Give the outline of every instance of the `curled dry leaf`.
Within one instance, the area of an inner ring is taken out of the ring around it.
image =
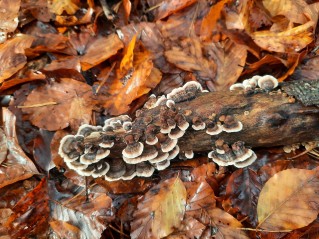
[[[0,83],[1,83],[6,79],[10,77],[21,69],[22,69],[25,64],[27,63],[27,59],[24,52],[25,49],[31,47],[32,41],[33,43],[34,38],[29,35],[18,34],[13,38],[0,45]]]
[[[26,179],[33,176],[34,174],[38,174],[38,171],[33,163],[25,154],[19,145],[16,135],[15,128],[15,117],[8,109],[4,108],[3,109],[4,125],[4,129],[6,137],[6,141],[8,152],[6,159],[0,164],[0,188],[4,187],[18,181]]]
[[[186,190],[181,180],[177,177],[163,181],[149,190],[138,202],[137,209],[134,214],[134,219],[131,223],[131,238],[161,238],[166,236],[173,232],[175,228],[179,227],[183,218],[185,212],[186,196]]]
[[[310,21],[304,24],[285,31],[279,32],[273,32],[268,30],[262,31],[258,31],[251,34],[251,36],[256,44],[265,50],[284,53],[294,52],[299,51],[304,48],[313,41],[313,38],[311,29],[314,25],[314,22]]]
[[[0,4],[0,9],[2,10],[2,14],[0,16],[0,43],[3,43],[6,39],[6,37],[7,33],[14,32],[18,25],[18,14],[20,7],[21,0],[12,0],[10,1],[1,1]]]
[[[267,181],[260,194],[257,207],[257,211],[259,224],[258,227],[267,230],[274,230],[278,231],[283,230],[292,230],[306,226],[316,219],[318,214],[319,195],[318,194],[319,183],[318,174],[318,168],[313,170],[297,169],[287,169],[276,174]]]
[[[117,53],[118,50],[122,49],[124,45],[123,44],[122,42],[116,34],[112,34],[107,37],[101,37],[94,40],[88,47],[85,54],[80,58],[81,66],[83,71],[89,70],[91,68],[106,60]]]
[[[47,185],[46,178],[43,178],[37,187],[36,187],[24,197],[20,199],[18,203],[12,209],[14,213],[10,216],[5,224],[9,229],[10,227],[9,233],[12,238],[20,238],[24,237],[26,238],[30,238],[48,233],[47,231],[48,229],[49,205],[48,190]]]
[[[33,90],[29,95],[24,103],[22,111],[25,113],[29,114],[29,119],[35,126],[52,131],[65,128],[69,126],[76,129],[81,124],[90,122],[92,110],[96,102],[93,98],[92,90],[90,86],[82,82],[67,78],[63,78],[58,82],[54,82],[50,84],[43,85]]]

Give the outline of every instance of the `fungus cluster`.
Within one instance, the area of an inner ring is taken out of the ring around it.
[[[267,92],[272,90],[276,88],[278,85],[278,80],[274,77],[270,75],[266,75],[262,76],[256,75],[249,79],[244,80],[242,83],[236,83],[231,86],[230,85],[230,90],[243,90],[247,91],[254,90],[259,87],[259,89],[267,91]]]
[[[61,141],[59,149],[59,153],[69,168],[74,170],[81,175],[97,177],[104,176],[106,180],[110,181],[122,179],[127,180],[131,179],[136,176],[150,177],[155,170],[163,170],[170,165],[170,160],[174,159],[178,155],[183,158],[190,159],[194,157],[194,153],[192,149],[185,151],[180,151],[178,144],[179,139],[184,136],[186,130],[203,130],[209,135],[217,135],[223,132],[230,133],[238,132],[242,130],[243,126],[241,122],[231,115],[222,115],[217,119],[204,119],[201,115],[197,115],[193,112],[190,113],[177,107],[177,103],[191,100],[204,92],[201,86],[198,82],[192,81],[187,83],[182,87],[175,89],[169,94],[158,97],[151,95],[148,100],[141,109],[136,112],[136,118],[133,122],[129,116],[125,115],[111,118],[106,120],[103,126],[94,126],[86,124],[80,127],[75,135],[67,135]],[[214,162],[221,166],[234,165],[238,167],[245,167],[255,160],[256,156],[252,150],[245,148],[243,142],[237,142],[230,146],[219,140],[217,140],[213,146],[213,150],[208,155]],[[121,147],[122,158],[114,158],[114,153],[112,154],[112,149],[116,146],[117,151]],[[156,108],[157,115],[153,116],[147,113],[148,109]]]

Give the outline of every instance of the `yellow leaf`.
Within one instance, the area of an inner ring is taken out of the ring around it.
[[[282,32],[260,31],[252,33],[252,37],[256,44],[262,48],[269,51],[279,52],[286,53],[299,51],[305,47],[313,41],[313,37],[311,31],[308,29],[314,26],[314,22],[310,21],[304,24]]]
[[[53,0],[51,5],[50,6],[50,11],[58,15],[61,15],[64,10],[67,14],[72,15],[80,8],[78,7],[80,6],[76,5],[80,3],[76,0]]]
[[[134,51],[137,35],[134,35],[132,38],[132,39],[125,50],[125,53],[122,60],[120,64],[120,71],[126,74],[128,70],[129,70],[133,67],[133,63]]]
[[[287,169],[276,174],[267,181],[260,194],[257,207],[257,211],[259,224],[258,227],[267,230],[292,230],[306,226],[316,219],[317,217],[319,206],[319,198],[318,189],[319,187],[318,170],[293,169]]]
[[[162,238],[168,235],[174,231],[174,228],[179,228],[185,212],[186,198],[187,193],[182,181],[178,177],[166,180],[151,188],[138,203],[137,209],[134,213],[134,219],[131,224],[131,238]]]

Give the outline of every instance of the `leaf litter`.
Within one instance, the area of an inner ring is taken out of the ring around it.
[[[308,155],[289,160],[277,149],[260,150],[258,162],[245,169],[219,168],[213,163],[199,157],[172,167],[152,178],[136,178],[130,181],[108,182],[101,179],[84,178],[69,170],[57,154],[59,140],[67,133],[75,132],[81,124],[87,123],[99,125],[109,116],[135,112],[152,92],[158,95],[169,92],[189,80],[198,80],[209,91],[225,90],[232,84],[254,74],[274,74],[279,80],[307,78],[316,79],[318,34],[317,27],[319,5],[315,1],[293,0],[279,1],[207,1],[203,0],[173,1],[112,1],[102,6],[99,2],[70,0],[46,2],[48,1],[1,1],[1,9],[7,13],[0,16],[0,88],[2,95],[12,94],[16,95],[10,106],[19,123],[15,124],[15,118],[7,108],[2,109],[3,123],[0,138],[0,237],[18,238],[22,236],[41,238],[55,237],[68,238],[254,238],[261,236],[265,238],[314,238],[318,234],[317,169],[319,163]],[[316,151],[312,151],[312,157],[318,158]],[[104,11],[112,14],[104,17]],[[33,128],[26,127],[31,123]]]

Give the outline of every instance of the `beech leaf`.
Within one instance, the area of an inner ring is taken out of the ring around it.
[[[162,238],[173,232],[175,228],[179,227],[183,218],[185,212],[186,196],[186,190],[181,180],[177,177],[166,180],[158,184],[149,190],[138,202],[137,209],[133,215],[134,218],[131,224],[131,238]]]
[[[28,158],[19,145],[16,134],[15,129],[15,116],[7,109],[3,107],[4,126],[4,130],[6,138],[6,142],[8,151],[6,158],[0,165],[0,188],[4,187],[18,181],[26,179],[31,177],[35,174],[39,173],[32,161]]]
[[[29,95],[24,103],[23,112],[29,114],[29,119],[35,126],[52,131],[65,128],[69,126],[76,128],[83,123],[89,123],[94,105],[93,94],[90,86],[82,82],[67,78],[63,78],[58,82],[54,82],[50,84],[43,85],[33,90]]]
[[[317,218],[319,206],[318,207],[319,201],[318,189],[319,187],[318,170],[292,169],[287,169],[276,174],[267,181],[260,194],[257,207],[257,211],[259,224],[258,227],[267,230],[292,230],[306,226],[312,222]]]

